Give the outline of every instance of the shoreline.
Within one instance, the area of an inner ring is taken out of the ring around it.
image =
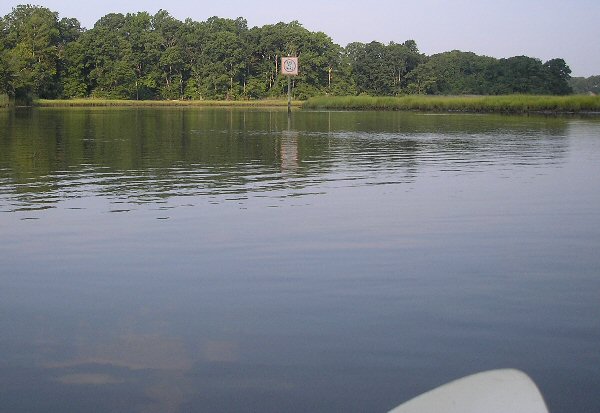
[[[400,97],[346,96],[333,97],[329,96],[312,97],[305,101],[296,100],[292,101],[292,109],[367,111],[403,111],[449,113],[491,113],[556,115],[563,114],[592,115],[600,115],[600,96],[577,95],[557,96],[522,95],[478,96],[435,96],[409,95]],[[122,100],[81,98],[83,99],[36,99],[31,106],[44,108],[61,107],[200,107],[261,108],[274,108],[283,109],[287,108],[287,100],[278,99],[266,100],[230,100],[226,101],[208,100]]]
[[[287,108],[288,100],[230,100],[226,101],[206,100],[135,100],[97,99],[84,98],[80,99],[38,99],[33,102],[32,107],[256,107],[265,108],[270,107]],[[304,102],[296,100],[292,102],[292,107],[297,108],[301,107]]]
[[[438,96],[409,95],[400,97],[348,96],[344,97],[312,97],[303,104],[304,109],[363,110],[419,111],[428,112],[436,112],[493,113],[521,114],[531,113],[546,114],[600,114],[600,96],[575,95],[559,96],[525,95],[473,96]]]

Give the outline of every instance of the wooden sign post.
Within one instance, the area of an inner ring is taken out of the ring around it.
[[[291,80],[292,76],[298,76],[298,57],[281,57],[281,74],[286,76],[288,79],[288,112],[291,112]]]

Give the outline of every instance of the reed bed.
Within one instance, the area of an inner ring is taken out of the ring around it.
[[[472,112],[493,112],[516,113],[546,112],[559,113],[600,113],[600,96],[573,95],[565,96],[504,95],[500,96],[428,96],[413,96],[389,97],[355,96],[331,97],[326,96],[309,98],[304,104],[302,108],[311,109],[366,110],[397,110],[443,112],[449,111]]]
[[[236,100],[224,101],[202,100],[127,100],[105,99],[88,99],[79,99],[57,100],[39,99],[34,102],[35,106],[48,107],[287,107],[287,100]],[[292,106],[299,107],[302,105],[303,101],[292,101]]]

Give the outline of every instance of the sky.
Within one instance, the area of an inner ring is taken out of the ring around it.
[[[374,40],[384,43],[394,42],[401,43],[409,39],[415,40],[421,52],[429,55],[455,49],[500,58],[522,55],[539,58],[543,61],[558,57],[563,58],[572,70],[572,76],[585,76],[600,75],[600,0],[452,0],[383,0],[379,1],[337,0],[221,0],[217,1],[161,0],[35,0],[22,1],[0,0],[0,15],[7,15],[16,5],[29,3],[46,7],[59,13],[59,17],[73,17],[78,19],[83,27],[90,28],[103,16],[112,12],[122,13],[144,11],[154,14],[162,8],[179,20],[190,18],[196,21],[203,21],[213,16],[229,18],[244,17],[250,27],[296,20],[309,30],[326,32],[334,42],[343,46],[355,41],[366,43]]]

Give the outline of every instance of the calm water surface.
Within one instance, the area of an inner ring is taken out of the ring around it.
[[[552,413],[600,412],[600,119],[345,112],[295,112],[290,120],[282,111],[191,109],[21,109],[0,111],[0,410],[4,412],[213,412],[384,412],[403,401],[454,378],[492,368],[514,367],[527,371],[539,385]]]

